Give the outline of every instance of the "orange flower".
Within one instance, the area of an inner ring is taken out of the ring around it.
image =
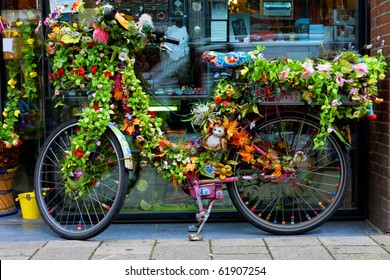
[[[275,176],[277,180],[278,179],[281,177],[282,173],[282,168],[281,164],[274,164],[273,166],[275,170],[274,171],[272,174],[272,176]]]
[[[157,142],[157,145],[163,149],[165,149],[167,147],[171,147],[172,145],[173,144],[164,137],[160,137],[162,138]]]
[[[233,135],[233,139],[231,143],[232,144],[237,146],[242,147],[250,142],[249,137],[249,135],[243,130],[242,129],[239,133],[237,132]]]
[[[250,145],[245,145],[243,150],[239,150],[241,151],[237,153],[242,156],[242,160],[249,163],[253,160],[254,153],[253,153],[255,149]]]
[[[232,174],[232,167],[229,165],[224,165],[220,163],[216,166],[215,173],[215,174],[219,175],[220,179],[226,179],[227,176],[231,176]]]
[[[124,125],[122,131],[123,131],[128,135],[133,135],[136,131],[136,130],[134,126],[135,125],[131,125],[125,120],[123,121]]]
[[[117,86],[113,89],[113,95],[116,100],[121,100],[123,96],[123,91],[121,87]]]
[[[83,4],[82,0],[78,0],[73,3],[71,8],[72,12],[77,12],[81,6],[81,4]]]
[[[186,164],[186,168],[185,172],[188,173],[186,172],[190,172],[194,171],[197,165],[198,164],[192,163],[188,163]]]
[[[234,134],[236,134],[239,128],[237,124],[237,120],[235,120],[229,123],[229,124],[225,126],[225,122],[224,121],[224,125],[226,129],[226,133],[228,141]],[[226,120],[228,120],[227,117]]]

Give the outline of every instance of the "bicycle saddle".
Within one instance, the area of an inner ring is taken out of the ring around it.
[[[202,59],[203,61],[208,63],[211,67],[218,71],[218,70],[225,69],[229,69],[236,68],[241,66],[246,65],[251,61],[251,59],[250,55],[246,52],[235,51],[226,53],[219,52],[213,51],[205,51],[202,55]]]

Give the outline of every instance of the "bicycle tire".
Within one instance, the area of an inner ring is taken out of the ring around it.
[[[77,120],[71,120],[62,124],[51,133],[41,148],[36,164],[34,178],[34,188],[38,207],[45,222],[55,233],[67,239],[78,240],[83,240],[91,238],[103,232],[112,222],[122,208],[126,195],[129,177],[129,172],[124,166],[122,149],[115,135],[110,129],[106,130],[99,140],[101,144],[89,155],[90,168],[96,167],[97,158],[103,159],[108,168],[106,173],[97,179],[94,187],[85,192],[82,197],[75,199],[65,193],[65,186],[60,163],[65,159],[66,153],[71,144],[71,137],[75,134],[78,127]]]
[[[260,121],[255,127],[246,129],[261,148],[271,147],[276,150],[275,145],[281,142],[286,143],[285,147],[292,147],[291,151],[283,147],[278,153],[278,157],[291,156],[294,151],[301,150],[305,152],[306,159],[296,170],[295,176],[291,176],[288,180],[255,180],[246,181],[241,179],[228,185],[228,192],[235,207],[251,224],[260,229],[273,234],[285,235],[300,234],[315,229],[332,217],[342,203],[350,183],[350,165],[349,156],[343,143],[332,133],[325,142],[325,147],[320,150],[313,150],[313,140],[320,127],[318,120],[301,114],[286,113],[279,117],[272,117],[264,122]],[[246,164],[239,160],[240,156],[237,150],[230,154],[230,159],[241,162],[232,169],[235,176],[249,175],[256,176],[255,171]]]

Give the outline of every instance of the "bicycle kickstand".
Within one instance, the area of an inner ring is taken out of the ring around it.
[[[200,241],[204,240],[200,233],[203,227],[210,215],[213,206],[217,199],[212,199],[208,204],[207,210],[206,211],[204,210],[202,200],[199,193],[199,186],[197,181],[194,182],[194,187],[198,204],[199,209],[199,213],[196,214],[196,218],[198,222],[197,224],[189,226],[188,228],[189,232],[196,232],[195,234],[191,234],[188,236],[189,240],[194,241]]]

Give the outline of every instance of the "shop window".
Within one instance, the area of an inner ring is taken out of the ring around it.
[[[305,42],[346,43],[355,42],[356,38],[355,34],[356,28],[356,0],[323,0],[317,1],[295,0],[229,0],[229,42],[280,42],[284,41],[292,44],[296,42],[300,43]]]
[[[227,51],[236,50],[249,51],[255,49],[258,43],[267,46],[265,53],[266,57],[287,56],[294,59],[315,58],[325,49],[337,51],[357,41],[356,0],[322,0],[316,1],[300,0],[124,0],[110,1],[121,11],[137,20],[144,13],[151,14],[156,27],[164,28],[168,36],[176,38],[180,41],[179,45],[166,44],[168,51],[163,51],[158,47],[151,45],[146,48],[142,56],[138,58],[139,68],[154,94],[150,96],[151,109],[165,121],[164,131],[172,141],[193,141],[196,134],[189,122],[182,122],[183,116],[190,112],[192,104],[206,100],[211,97],[212,92],[213,74],[200,59],[202,52],[208,50]],[[156,174],[152,168],[143,169],[130,192],[121,213],[179,211],[195,211],[196,203],[180,190],[176,192],[173,186]],[[50,123],[49,131],[60,122],[78,112],[83,105],[83,98],[75,94],[66,105],[65,113],[58,114],[56,122]],[[93,17],[96,0],[87,0],[85,4],[87,14],[69,15],[69,20],[82,22],[84,18],[88,23]],[[357,195],[353,186],[344,205],[348,209],[356,207]],[[216,205],[223,211],[235,211],[226,193],[225,199]],[[351,123],[351,133],[356,136],[357,125]],[[356,151],[354,146],[351,150],[351,156],[355,164]]]

